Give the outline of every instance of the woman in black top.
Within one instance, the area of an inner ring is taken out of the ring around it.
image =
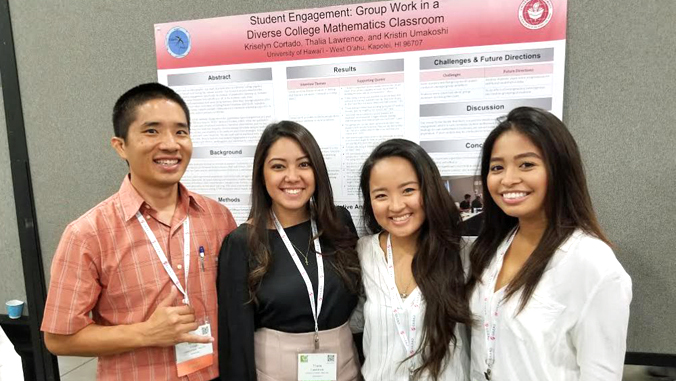
[[[255,152],[252,181],[252,207],[248,221],[226,237],[221,248],[219,266],[219,361],[221,378],[227,380],[297,380],[298,353],[337,353],[337,380],[352,380],[358,377],[359,367],[347,322],[357,303],[361,283],[358,259],[355,248],[357,234],[348,211],[334,206],[330,180],[322,154],[314,138],[303,126],[293,122],[284,121],[268,126],[262,134]],[[324,287],[320,307],[319,272],[318,259],[323,263]],[[308,287],[303,277],[303,271],[311,283],[314,308],[310,303]],[[280,232],[284,233],[290,242],[285,243]],[[316,322],[313,310],[320,310]],[[313,237],[313,223],[318,233]],[[315,340],[320,348],[315,350]],[[318,248],[322,255],[315,255]]]

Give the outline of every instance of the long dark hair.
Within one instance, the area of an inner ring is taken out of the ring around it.
[[[257,302],[256,295],[262,279],[267,272],[272,261],[267,229],[271,211],[272,201],[265,187],[263,168],[270,147],[279,139],[285,137],[295,140],[308,156],[315,179],[314,203],[312,209],[312,217],[317,221],[318,235],[331,243],[335,251],[334,259],[332,264],[348,289],[355,293],[359,292],[361,284],[361,271],[357,254],[355,249],[357,237],[350,232],[349,228],[340,222],[334,202],[330,180],[324,159],[318,144],[310,132],[300,124],[290,121],[283,121],[268,125],[262,134],[256,148],[253,161],[251,208],[248,221],[252,225],[248,230],[248,246],[251,254],[249,258],[250,271],[248,278],[249,293],[252,301]]]
[[[374,149],[363,165],[360,180],[360,187],[363,199],[363,217],[366,228],[373,234],[383,230],[375,219],[370,198],[369,182],[373,166],[380,160],[390,157],[399,157],[409,161],[415,170],[420,186],[426,218],[420,229],[415,256],[412,263],[412,272],[415,280],[420,288],[426,304],[421,344],[416,353],[421,355],[423,363],[414,373],[417,378],[426,370],[436,380],[446,365],[447,356],[451,353],[449,343],[456,344],[455,328],[458,323],[471,324],[471,316],[464,288],[465,280],[460,253],[461,248],[460,215],[451,196],[444,186],[439,172],[431,157],[418,145],[405,139],[393,139],[384,142]]]
[[[526,136],[543,153],[547,176],[547,190],[544,202],[547,225],[540,241],[521,269],[507,287],[505,298],[511,297],[519,290],[523,290],[518,311],[523,310],[534,291],[543,274],[548,263],[558,248],[577,228],[609,244],[599,225],[593,209],[586,181],[580,153],[576,142],[564,124],[555,116],[544,110],[528,107],[520,107],[511,111],[489,135],[484,143],[481,159],[481,178],[484,195],[490,194],[486,182],[489,171],[491,154],[496,140],[507,131],[516,131]],[[483,208],[484,222],[480,233],[471,251],[471,272],[467,289],[469,293],[481,279],[482,274],[496,253],[498,247],[518,223],[518,219],[507,215],[500,209],[491,197],[485,197]]]

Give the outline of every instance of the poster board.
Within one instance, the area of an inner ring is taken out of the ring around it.
[[[250,203],[251,166],[257,141],[267,123],[289,119],[300,123],[310,130],[318,142],[326,160],[336,203],[347,207],[356,222],[361,218],[358,181],[361,164],[377,144],[391,138],[405,138],[419,143],[435,161],[451,194],[458,203],[465,191],[475,197],[481,193],[481,182],[474,179],[483,141],[497,123],[496,118],[519,106],[540,107],[562,117],[567,3],[563,0],[525,0],[521,2],[492,2],[489,11],[483,3],[468,0],[456,1],[389,1],[155,24],[155,42],[159,81],[171,87],[184,98],[190,110],[194,150],[192,160],[182,181],[190,189],[211,197],[229,207],[239,224],[247,220]],[[462,214],[466,221],[481,217],[479,208]]]

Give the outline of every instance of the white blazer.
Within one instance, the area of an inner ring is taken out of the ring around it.
[[[495,360],[492,370],[492,380],[499,381],[597,381],[620,381],[622,377],[630,302],[632,297],[631,280],[608,245],[596,238],[577,230],[554,254],[525,309],[516,316],[521,292],[498,306],[499,316],[495,321]],[[493,284],[489,278],[502,267],[501,254],[507,250],[513,237],[513,233],[498,247],[498,253],[482,275],[482,282],[477,285],[470,298],[472,313],[479,323],[474,325],[471,332],[471,381],[485,381],[486,362],[488,346],[485,325],[486,298],[490,300]],[[496,302],[501,299],[502,292],[498,290]]]

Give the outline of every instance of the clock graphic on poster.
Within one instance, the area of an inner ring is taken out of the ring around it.
[[[181,27],[175,27],[170,29],[166,36],[165,42],[165,46],[167,50],[173,57],[178,58],[182,58],[186,56],[190,51],[191,47],[191,42],[190,35],[187,30]]]

